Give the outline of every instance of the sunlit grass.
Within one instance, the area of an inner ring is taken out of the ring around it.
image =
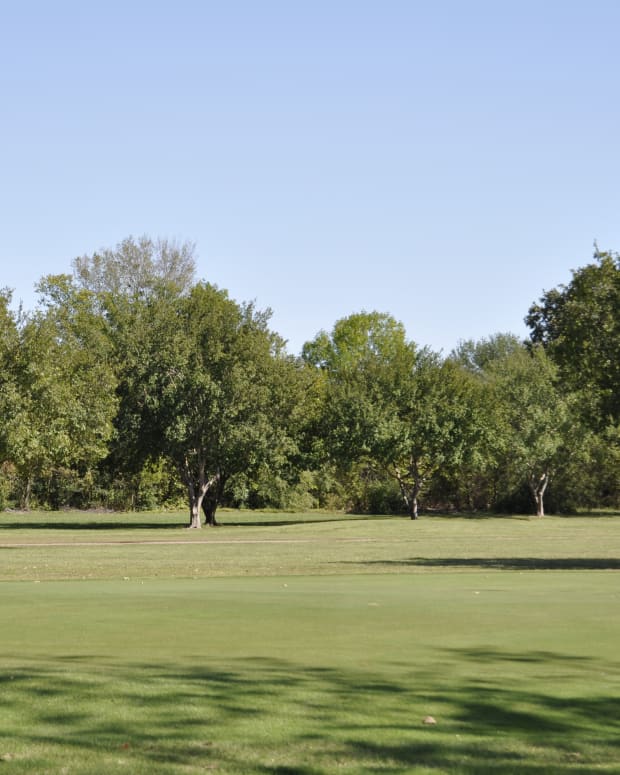
[[[349,519],[327,514],[318,524],[289,515],[262,515],[272,526],[248,525],[245,514],[222,514],[229,526],[195,533],[174,526],[175,515],[118,515],[120,527],[91,528],[82,522],[111,515],[57,515],[62,528],[37,527],[46,515],[28,515],[32,526],[11,526],[17,515],[1,515],[0,544],[31,543],[25,547],[0,549],[0,735],[0,769],[13,773],[298,773],[513,773],[518,774],[619,772],[620,752],[620,578],[617,572],[620,523],[614,519],[424,519],[414,524],[402,519]],[[162,540],[190,540],[189,544],[109,544],[123,533],[137,541],[150,534]],[[48,546],[50,536],[61,543],[66,535],[95,541],[96,546]],[[437,725],[422,723],[431,714]]]
[[[432,517],[413,522],[405,518],[366,518],[324,513],[294,514],[227,511],[220,515],[224,526],[193,531],[184,528],[184,513],[82,514],[77,512],[0,515],[0,580],[167,578],[203,578],[217,576],[312,575],[418,573],[441,569],[461,572],[478,569],[547,570],[577,569],[620,570],[620,520],[609,517],[547,518],[540,520],[528,517],[494,518]]]

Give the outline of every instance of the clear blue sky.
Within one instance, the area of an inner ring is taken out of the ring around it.
[[[228,289],[234,298],[274,308],[273,324],[296,352],[322,328],[330,329],[337,319],[361,309],[387,311],[404,322],[411,339],[447,353],[460,340],[507,330],[525,336],[524,315],[543,290],[570,280],[570,270],[590,262],[595,238],[602,249],[620,250],[620,3],[615,0],[467,0],[320,0],[132,1],[0,0],[0,286],[9,285],[29,309],[35,305],[34,284],[43,274],[69,271],[72,258],[144,233],[196,242],[199,276]]]

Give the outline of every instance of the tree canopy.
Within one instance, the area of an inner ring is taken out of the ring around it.
[[[408,513],[413,520],[418,517],[418,498],[425,486],[441,468],[455,465],[466,456],[467,439],[473,443],[472,427],[477,416],[467,398],[470,383],[452,361],[442,362],[438,356],[425,349],[419,350],[413,342],[407,340],[403,326],[387,314],[361,312],[338,321],[330,335],[323,332],[303,349],[306,360],[324,370],[327,378],[325,401],[324,434],[330,454],[338,461],[364,461],[382,471],[397,483]]]
[[[287,353],[284,340],[271,327],[271,312],[237,300],[210,282],[196,280],[195,246],[144,236],[74,260],[72,274],[45,276],[38,285],[40,303],[34,311],[14,310],[10,290],[0,290],[0,505],[142,507],[187,502],[190,527],[216,523],[216,510],[220,504],[251,507],[293,505],[406,513],[415,520],[423,509],[476,510],[573,509],[581,505],[617,505],[620,498],[619,343],[620,295],[618,254],[596,252],[594,262],[575,271],[570,284],[545,292],[526,317],[532,335],[527,343],[508,333],[495,333],[477,341],[464,339],[447,358],[409,339],[402,323],[386,312],[363,311],[344,317],[304,345],[301,359]]]
[[[180,243],[163,239],[154,240],[146,235],[136,239],[130,236],[117,245],[114,249],[103,249],[90,256],[86,255],[74,259],[73,268],[76,281],[80,286],[95,293],[126,297],[135,297],[149,294],[162,284],[167,285],[179,292],[188,292],[194,282],[195,270],[195,246],[188,242]]]
[[[211,523],[226,484],[235,474],[251,475],[267,464],[276,465],[290,442],[286,428],[297,402],[295,362],[285,354],[282,340],[268,328],[269,313],[259,311],[251,304],[241,305],[230,299],[227,292],[207,283],[197,283],[186,296],[154,294],[137,308],[141,339],[125,360],[121,370],[121,404],[117,420],[118,451],[123,458],[142,462],[163,456],[176,468],[187,490],[190,507],[190,526],[199,528],[201,508]]]
[[[610,421],[620,423],[620,255],[601,251],[597,249],[592,263],[573,271],[572,281],[544,293],[539,302],[532,305],[525,320],[530,329],[532,342],[542,344],[558,367],[562,381],[573,389],[586,395],[599,421],[603,425]]]
[[[2,445],[6,457],[15,467],[20,485],[20,505],[28,507],[34,479],[45,478],[51,491],[55,475],[63,469],[88,470],[106,455],[116,406],[114,374],[109,364],[107,339],[102,334],[101,321],[93,311],[91,295],[76,289],[67,276],[47,277],[39,285],[44,308],[30,316],[6,314],[6,296],[3,308],[4,336],[3,403],[4,415]]]

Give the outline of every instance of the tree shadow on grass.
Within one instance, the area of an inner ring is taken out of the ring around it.
[[[546,665],[544,664],[568,665],[577,663],[585,666],[591,663],[591,659],[586,656],[561,654],[554,652],[537,650],[528,652],[518,651],[511,652],[486,646],[471,648],[447,648],[442,650],[452,658],[463,659],[481,664],[509,662]],[[620,666],[614,666],[619,670]]]
[[[350,564],[360,565],[396,567],[461,568],[511,570],[620,570],[620,559],[614,558],[542,558],[530,557],[508,558],[500,557],[488,558],[457,558],[449,557],[427,558],[418,557],[398,560],[387,560],[355,561]]]
[[[219,522],[219,527],[229,527],[233,528],[242,527],[277,527],[299,525],[322,524],[332,522],[340,522],[344,519],[322,519],[318,520],[312,519],[293,518],[289,519],[268,520],[258,521],[233,521]]]
[[[123,752],[125,771],[144,772],[166,765],[166,772],[181,772],[192,767],[232,772],[313,775],[334,771],[344,762],[349,771],[407,773],[418,767],[476,775],[501,772],[530,775],[546,772],[593,772],[597,766],[612,766],[620,754],[620,698],[612,695],[560,698],[531,684],[515,685],[486,678],[484,672],[446,675],[446,665],[431,667],[408,665],[409,669],[384,675],[363,670],[316,667],[278,659],[231,660],[223,663],[186,665],[116,664],[85,656],[45,665],[35,662],[0,671],[3,700],[3,725],[0,731],[1,748],[44,751],[46,771],[60,771],[61,760],[83,755],[91,768],[110,764],[107,757]],[[514,661],[517,655],[483,647],[479,649],[447,650],[452,664]],[[530,656],[534,662],[559,664],[568,659],[575,671],[592,669],[591,659],[535,651]],[[437,716],[437,726],[423,726],[422,719],[431,711]]]
[[[187,525],[176,520],[176,522],[159,522],[108,521],[103,522],[95,521],[60,522],[51,520],[33,522],[29,521],[15,522],[8,522],[0,521],[0,530],[25,530],[94,531],[105,530],[109,531],[120,530],[157,530],[178,529]]]
[[[571,519],[579,518],[598,519],[615,518],[620,517],[620,510],[616,509],[606,509],[602,510],[584,511],[572,514],[565,514],[557,515],[562,518]]]
[[[265,519],[254,519],[250,521],[243,520],[231,521],[226,520],[220,523],[223,527],[261,527],[297,525],[308,525],[349,522],[374,522],[384,520],[391,520],[400,519],[400,515],[367,515],[351,514],[323,515],[320,513],[307,515],[301,514],[291,513],[287,515],[278,514],[278,518],[273,520]]]
[[[24,511],[24,519],[15,521],[15,514],[11,512],[12,521],[6,521],[0,514],[0,530],[73,530],[77,531],[118,530],[155,530],[178,529],[187,526],[187,520],[171,514],[168,522],[161,518],[156,521],[136,521],[124,519],[121,513],[118,519],[97,520],[87,512],[76,512],[76,519],[57,521],[51,512],[49,520],[39,518],[32,522],[28,517],[28,513]],[[250,520],[234,519],[230,521],[226,519],[227,514],[225,511],[222,516],[218,515],[218,527],[224,528],[251,527],[280,527],[284,526],[322,524],[341,522],[386,520],[395,519],[395,516],[339,515],[331,516],[294,514],[278,515],[277,519],[258,518]]]
[[[620,517],[620,511],[611,509],[609,510],[598,510],[569,513],[549,513],[546,518],[539,518],[534,513],[526,514],[510,514],[478,512],[458,512],[451,514],[439,514],[435,516],[446,518],[456,517],[464,519],[479,520],[516,520],[538,522],[544,522],[550,518],[555,519],[602,519]],[[431,513],[426,516],[433,516]]]

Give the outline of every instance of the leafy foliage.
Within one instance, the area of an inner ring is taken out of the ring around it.
[[[617,424],[620,420],[620,255],[596,250],[594,262],[573,272],[573,278],[567,286],[560,286],[545,293],[538,303],[532,305],[526,318],[533,342],[542,344],[558,367],[562,381],[573,390],[582,393],[591,409],[589,415],[602,426],[611,421]]]
[[[530,343],[506,333],[461,342],[447,359],[409,340],[403,325],[388,314],[364,311],[344,318],[306,344],[300,360],[287,354],[283,340],[270,327],[270,312],[231,299],[225,290],[195,279],[194,245],[142,237],[74,260],[74,275],[47,276],[39,282],[40,305],[34,313],[12,310],[9,290],[0,293],[0,504],[37,502],[56,508],[66,504],[140,508],[178,503],[183,491],[190,504],[190,524],[200,526],[200,512],[213,525],[218,504],[292,509],[339,508],[381,512],[405,510],[415,519],[419,505],[444,509],[522,509],[532,496],[541,515],[546,496],[554,509],[618,503],[620,316],[619,256],[597,251],[594,262],[574,272],[571,283],[548,292],[529,309]]]
[[[90,256],[77,257],[73,262],[74,274],[79,285],[95,293],[123,297],[136,298],[149,295],[159,286],[163,284],[173,288],[180,292],[187,292],[191,288],[195,272],[195,246],[188,242],[180,244],[163,239],[153,240],[145,235],[136,240],[129,236],[113,249],[104,249]]]
[[[206,498],[207,517],[212,520],[226,484],[234,474],[253,475],[266,465],[277,467],[293,443],[287,431],[297,405],[295,362],[284,354],[282,340],[268,329],[269,314],[258,311],[251,305],[239,305],[214,286],[199,282],[185,297],[160,293],[142,302],[134,302],[134,314],[138,316],[141,337],[138,346],[129,353],[122,371],[122,401],[117,423],[117,451],[125,459],[144,461],[163,456],[177,468],[188,490],[192,526],[199,527],[200,511]]]
[[[304,349],[306,360],[320,366],[326,373],[328,385],[326,393],[324,427],[330,453],[339,462],[364,462],[395,480],[411,518],[416,518],[418,513],[418,495],[442,469],[458,467],[474,449],[479,416],[469,398],[473,382],[453,361],[442,362],[438,356],[426,350],[418,350],[412,342],[407,341],[403,326],[388,315],[374,312],[353,315],[338,322],[330,336],[322,333]]]
[[[15,467],[22,487],[21,503],[28,507],[34,478],[52,477],[58,469],[70,468],[85,472],[106,454],[116,405],[114,393],[115,379],[108,362],[107,342],[102,333],[100,320],[93,311],[90,294],[75,289],[67,276],[47,277],[40,286],[45,308],[30,316],[19,315],[11,321],[5,316],[3,399],[4,416],[2,445],[5,456]]]

